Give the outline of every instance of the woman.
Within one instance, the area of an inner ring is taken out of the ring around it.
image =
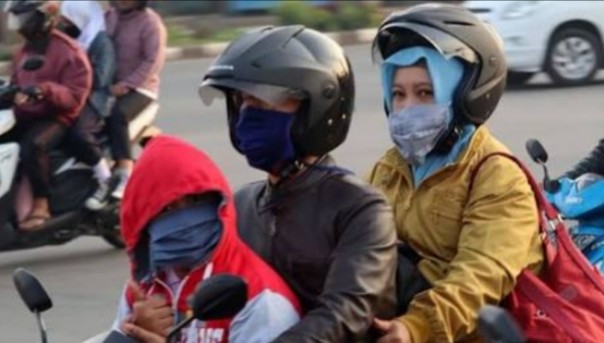
[[[93,70],[93,84],[91,93],[86,104],[78,120],[69,134],[70,145],[77,159],[92,167],[99,184],[99,189],[86,202],[86,206],[92,210],[101,210],[106,204],[111,173],[108,162],[103,156],[103,152],[97,138],[97,134],[103,129],[103,119],[109,115],[111,94],[110,87],[114,78],[116,66],[114,49],[111,41],[105,30],[105,21],[103,9],[97,1],[66,0],[61,3],[61,27],[64,32],[76,40],[83,49],[87,51]]]
[[[108,119],[108,129],[111,145],[111,150],[116,164],[115,175],[117,179],[117,184],[111,195],[115,198],[121,199],[133,166],[128,123],[132,120],[158,97],[160,80],[160,74],[164,64],[167,41],[167,32],[161,18],[157,13],[147,6],[148,0],[117,0],[112,2],[114,7],[106,14],[107,30],[116,48],[117,64],[117,74],[111,89],[112,94],[116,97],[116,102]]]
[[[384,60],[381,67],[385,106],[391,137],[396,146],[388,151],[375,165],[369,176],[370,183],[383,191],[393,206],[399,239],[417,255],[417,268],[428,287],[414,296],[400,317],[392,321],[375,320],[374,324],[385,335],[377,342],[466,342],[476,340],[476,323],[478,311],[484,304],[500,304],[515,286],[516,278],[525,267],[538,272],[543,259],[538,230],[537,208],[529,185],[524,174],[514,162],[499,156],[490,157],[478,168],[478,164],[492,152],[509,152],[483,125],[494,111],[505,87],[506,67],[500,39],[486,24],[462,8],[448,5],[421,5],[391,15],[382,24],[374,41],[374,51]]]
[[[32,186],[34,198],[33,208],[25,220],[18,224],[21,230],[34,231],[44,228],[51,215],[50,205],[51,187],[51,170],[49,153],[61,144],[69,129],[77,119],[90,92],[92,80],[91,68],[85,53],[78,45],[66,36],[55,29],[58,9],[56,2],[48,1],[22,0],[10,3],[8,27],[15,30],[24,38],[24,46],[13,56],[13,72],[10,82],[24,90],[15,97],[15,107],[16,125],[9,134],[2,137],[2,141],[19,141],[21,150],[20,155],[22,167]],[[37,70],[28,70],[24,64],[32,58],[42,59],[44,63]]]

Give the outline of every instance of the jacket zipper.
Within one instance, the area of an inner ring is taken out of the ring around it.
[[[277,232],[276,220],[277,220],[276,216],[272,213],[270,214],[269,233],[269,254],[268,259],[273,262],[275,254],[274,249],[275,244],[274,242]]]

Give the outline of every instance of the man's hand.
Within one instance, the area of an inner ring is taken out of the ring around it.
[[[145,330],[165,338],[168,334],[173,324],[174,318],[170,307],[166,300],[162,297],[157,296],[147,297],[137,284],[132,283],[131,286],[135,295],[135,300],[131,317],[129,322]]]
[[[111,92],[114,96],[118,97],[122,96],[126,94],[130,91],[130,88],[122,84],[116,84],[111,87]]]
[[[385,334],[376,343],[413,343],[409,332],[406,326],[402,322],[394,320],[392,321],[387,321],[375,318],[373,324],[373,326],[378,330]]]
[[[144,329],[134,324],[125,322],[121,328],[124,333],[131,337],[135,338],[138,342],[145,343],[165,343],[165,338],[159,335]]]

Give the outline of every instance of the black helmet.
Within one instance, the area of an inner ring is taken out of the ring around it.
[[[217,89],[226,94],[228,118],[231,140],[236,149],[238,149],[234,129],[238,119],[240,107],[235,98],[233,91],[242,91],[271,102],[278,102],[289,97],[296,97],[304,100],[294,120],[290,134],[298,156],[323,155],[339,146],[346,138],[350,125],[354,103],[355,89],[353,73],[349,61],[342,48],[328,36],[303,26],[285,26],[281,27],[268,27],[252,30],[230,43],[223,53],[215,59],[205,76],[198,92],[207,105],[214,97],[213,90]]]
[[[404,48],[421,45],[433,47],[446,56],[454,56],[464,62],[465,69],[464,76],[454,95],[453,110],[457,120],[468,121],[477,125],[483,124],[493,113],[501,97],[505,87],[507,70],[502,41],[493,28],[462,7],[454,5],[440,4],[422,4],[405,10],[392,13],[381,24],[373,43],[373,55],[375,60],[377,55],[384,59]]]
[[[54,24],[54,19],[58,10],[56,3],[42,0],[14,0],[14,1],[7,3],[6,10],[18,21],[19,31],[29,36],[48,33]]]
[[[47,2],[44,0],[16,0],[8,3],[7,6],[10,13],[17,15],[39,11],[43,6]]]

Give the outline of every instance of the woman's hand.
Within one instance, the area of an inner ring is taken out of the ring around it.
[[[125,95],[130,91],[129,87],[126,86],[122,84],[116,84],[111,87],[111,92],[113,96],[119,97]]]
[[[409,332],[406,326],[401,322],[396,320],[388,321],[375,318],[373,324],[373,326],[378,330],[384,334],[376,343],[413,343]]]

